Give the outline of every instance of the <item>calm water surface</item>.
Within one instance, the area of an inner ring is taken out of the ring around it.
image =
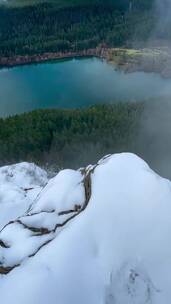
[[[59,61],[34,65],[29,65],[0,70],[0,116],[6,116],[31,110],[41,108],[72,108],[83,107],[99,103],[110,103],[118,101],[126,101],[143,100],[147,98],[155,97],[161,95],[171,95],[171,80],[164,80],[159,75],[151,73],[149,74],[141,72],[126,74],[120,71],[116,71],[114,67],[99,59],[95,58],[88,58],[84,59],[74,59],[63,61]]]

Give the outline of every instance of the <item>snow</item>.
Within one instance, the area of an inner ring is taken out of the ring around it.
[[[10,221],[17,218],[25,213],[31,204],[48,181],[47,174],[46,172],[34,164],[25,162],[9,166],[5,166],[0,168],[0,229],[6,224]]]
[[[13,222],[6,225],[0,232],[0,239],[3,243],[0,247],[0,267],[15,267],[9,273],[0,275],[0,299],[3,304],[114,304],[170,304],[171,298],[171,248],[170,244],[171,224],[171,181],[162,178],[152,171],[146,163],[135,155],[127,153],[106,156],[94,166],[88,166],[85,171],[63,170],[54,178],[47,182],[47,175],[35,166],[38,176],[42,176],[42,183],[40,178],[26,180],[24,186],[20,171],[29,177],[30,163],[25,166],[25,174],[21,169],[23,165],[15,165],[16,178],[7,177],[5,172],[10,172],[11,168],[6,171],[0,169],[0,182],[2,188],[0,206],[0,215],[2,206],[6,206],[3,212],[8,214],[6,218],[14,218],[14,211],[10,205],[17,205],[16,218]],[[89,176],[91,183],[91,195],[87,205],[85,207],[86,195],[85,177]],[[40,189],[33,197],[23,193],[22,187],[28,187],[27,184]],[[4,225],[4,219],[0,217],[0,226]]]
[[[64,170],[60,172],[57,176],[50,180],[46,187],[45,187],[41,193],[39,198],[38,199],[34,204],[32,208],[32,211],[37,212],[39,212],[43,210],[50,211],[56,209],[59,213],[61,210],[66,210],[70,208],[74,208],[75,203],[76,204],[82,204],[84,201],[84,193],[82,185],[80,190],[80,184],[82,177],[81,173],[77,171],[71,170]]]
[[[43,170],[34,164],[32,163],[28,163],[24,162],[14,165],[1,167],[0,170],[0,182],[10,182],[22,188],[25,188],[39,186],[45,186],[48,180],[46,171]]]

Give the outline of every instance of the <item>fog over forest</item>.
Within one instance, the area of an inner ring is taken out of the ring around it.
[[[171,178],[171,98],[170,85],[165,87],[165,91],[161,91],[158,98],[155,98],[146,102],[145,105],[145,110],[142,117],[139,141],[139,149],[141,150],[141,154],[152,166],[157,172],[166,177]],[[153,30],[152,35],[149,39],[149,44],[151,39],[153,39],[154,35],[161,33],[162,36],[162,30],[170,30],[171,20],[171,0],[156,0],[155,5],[155,9],[159,17],[158,22],[156,26]],[[167,41],[165,46],[169,47],[171,52],[171,46],[169,41]],[[168,65],[168,69],[171,69],[171,61],[170,63],[170,68]]]

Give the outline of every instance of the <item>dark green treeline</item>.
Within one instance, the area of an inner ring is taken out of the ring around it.
[[[139,103],[120,103],[109,106],[95,106],[80,110],[38,110],[28,113],[4,119],[0,119],[0,160],[2,165],[22,161],[33,161],[41,165],[56,166],[60,168],[70,167],[74,168],[95,162],[105,154],[114,153],[124,151],[131,151],[136,152],[135,146],[140,119],[143,109],[143,104]]]
[[[60,52],[78,51],[96,47],[103,44],[109,47],[124,46],[131,45],[133,40],[135,42],[147,40],[153,28],[156,21],[151,9],[153,1],[139,0],[125,0],[117,1],[113,0],[101,1],[99,0],[89,1],[76,1],[64,1],[64,4],[59,6],[58,1],[30,6],[14,7],[0,6],[0,55],[5,56],[41,54],[45,52]]]

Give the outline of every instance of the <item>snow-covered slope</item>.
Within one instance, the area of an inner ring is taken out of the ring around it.
[[[2,228],[0,234],[0,299],[3,304],[133,304],[171,304],[171,248],[170,244],[171,226],[171,182],[160,177],[151,170],[145,162],[133,154],[124,153],[105,157],[98,164],[78,171],[70,170],[61,171],[58,175],[47,183],[47,176],[45,172],[37,167],[26,163],[0,169],[0,186],[2,190],[0,196],[0,224]],[[16,206],[16,211],[12,208],[11,205]]]
[[[23,215],[34,200],[40,191],[46,184],[48,181],[46,172],[35,165],[30,163],[20,163],[20,164],[2,167],[0,169],[0,229],[6,224],[10,221],[16,219],[16,217]]]

